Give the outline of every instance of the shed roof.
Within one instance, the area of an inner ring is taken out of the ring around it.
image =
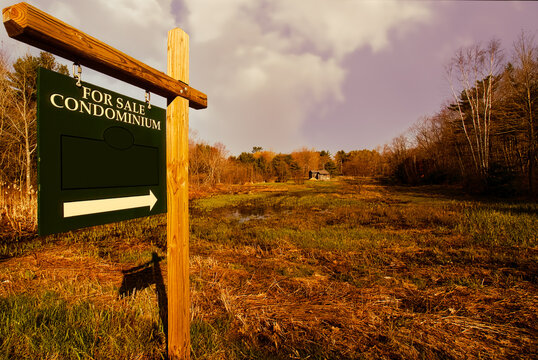
[[[324,170],[310,170],[310,173],[317,174],[326,175],[330,175],[330,174],[327,170],[323,169]]]

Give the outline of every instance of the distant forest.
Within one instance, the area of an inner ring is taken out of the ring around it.
[[[537,128],[535,117],[538,94],[538,49],[534,37],[523,32],[510,49],[502,49],[498,40],[459,49],[447,63],[446,71],[447,85],[454,95],[437,112],[419,119],[408,131],[374,150],[339,151],[333,154],[325,150],[302,148],[287,154],[271,152],[256,146],[238,156],[229,156],[225,146],[219,143],[210,145],[191,134],[189,146],[190,177],[192,186],[212,186],[219,183],[238,184],[248,182],[293,180],[301,182],[307,179],[309,171],[325,169],[332,175],[378,177],[394,183],[417,185],[424,184],[460,184],[470,191],[495,193],[505,195],[536,194]],[[27,55],[10,62],[6,53],[0,54],[0,185],[15,188],[22,194],[35,193],[36,181],[36,74],[39,66],[67,74],[67,67],[59,64],[53,56],[44,52],[37,56]]]
[[[424,184],[462,184],[468,191],[495,193],[499,195],[536,194],[536,165],[537,161],[536,142],[537,126],[535,118],[538,96],[538,49],[534,37],[522,32],[512,48],[507,51],[501,48],[499,41],[493,40],[484,45],[478,44],[458,50],[448,62],[446,68],[447,86],[454,96],[434,114],[422,117],[405,133],[393,139],[390,143],[372,150],[339,151],[331,155],[329,151],[301,148],[289,154],[279,154],[256,147],[237,156],[227,157],[225,148],[221,143],[212,146],[192,138],[190,146],[190,170],[194,184],[236,183],[274,180],[279,181],[295,180],[300,182],[307,177],[309,170],[325,169],[333,175],[380,177],[394,183],[417,185]]]

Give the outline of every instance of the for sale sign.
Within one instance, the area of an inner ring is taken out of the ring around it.
[[[148,104],[91,84],[82,82],[79,87],[73,78],[41,68],[38,75],[38,226],[40,236],[74,229],[166,212],[166,110]]]

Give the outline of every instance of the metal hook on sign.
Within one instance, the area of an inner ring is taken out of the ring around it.
[[[145,96],[145,101],[148,105],[148,109],[151,109],[151,106],[150,101],[151,95],[149,91],[146,91]]]
[[[81,87],[82,86],[81,81],[82,68],[81,68],[80,64],[76,63],[73,63],[73,77],[77,80],[76,85],[77,87]],[[75,66],[76,67],[78,68],[76,72],[75,70]]]

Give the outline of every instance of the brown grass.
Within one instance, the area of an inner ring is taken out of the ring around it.
[[[4,185],[0,184],[0,232],[0,237],[10,236],[14,233],[18,235],[30,234],[36,231],[37,227],[37,194],[33,191],[29,194],[27,194],[19,188],[13,185]]]
[[[536,329],[521,325],[537,321],[538,299],[533,295],[535,287],[515,289],[498,289],[476,292],[462,286],[453,286],[418,289],[416,285],[399,277],[385,276],[374,284],[358,287],[333,279],[340,273],[344,273],[354,255],[339,256],[323,251],[303,251],[292,248],[269,252],[246,249],[213,251],[209,257],[195,257],[191,271],[203,289],[193,291],[194,316],[211,322],[225,313],[233,319],[233,335],[245,339],[257,346],[288,354],[299,354],[298,349],[318,348],[335,358],[401,358],[405,359],[432,358],[474,359],[485,358],[531,358],[536,355]],[[306,262],[314,265],[319,272],[307,277],[277,276],[275,269]],[[451,276],[460,276],[469,269],[455,269],[427,275],[439,283]],[[251,270],[231,269],[229,265],[237,263]]]
[[[209,324],[215,333],[214,348],[193,347],[193,358],[215,359],[264,358],[328,359],[538,359],[538,247],[480,245],[472,243],[468,235],[455,230],[463,210],[471,206],[469,201],[413,199],[412,195],[370,183],[350,184],[343,183],[334,188],[319,190],[315,184],[316,196],[365,202],[369,206],[356,210],[346,207],[328,210],[319,205],[302,209],[287,209],[286,216],[272,215],[266,219],[238,224],[219,210],[194,216],[209,216],[216,229],[234,227],[239,231],[224,239],[226,232],[210,240],[198,235],[192,235],[190,264],[193,323]],[[150,260],[150,253],[157,252],[164,257],[164,244],[154,244],[146,239],[123,235],[115,228],[105,226],[100,228],[121,235],[84,242],[84,230],[69,236],[83,240],[75,242],[62,237],[25,255],[0,262],[0,298],[22,293],[38,293],[44,289],[57,292],[72,302],[87,300],[99,305],[120,310],[130,306],[138,306],[155,315],[158,302],[156,285],[150,281],[144,293],[134,293],[127,299],[118,293],[126,272]],[[273,243],[262,242],[261,235],[251,242],[237,239],[244,234],[281,226],[309,230],[343,225],[347,221],[393,238],[384,239],[377,247],[363,246],[358,238],[357,247],[344,250],[302,246],[286,233]],[[195,200],[223,194],[245,195],[261,193],[274,197],[293,194],[286,186],[250,185],[201,190],[192,196]],[[166,285],[166,261],[160,261],[160,269]],[[192,220],[193,233],[206,234],[197,230],[198,222]],[[141,225],[145,232],[156,231]],[[131,253],[141,256],[124,257]]]

